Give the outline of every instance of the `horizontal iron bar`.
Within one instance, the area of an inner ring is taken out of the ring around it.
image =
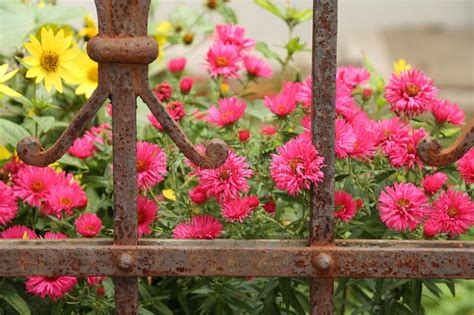
[[[303,240],[286,241],[282,240],[186,240],[150,239],[142,240],[139,246],[115,246],[110,239],[76,240],[0,240],[0,276],[11,277],[34,275],[55,276],[59,275],[160,276],[258,276],[303,277],[410,278],[457,278],[474,279],[474,242],[437,241],[359,240],[337,240],[334,246],[306,246],[307,242]]]

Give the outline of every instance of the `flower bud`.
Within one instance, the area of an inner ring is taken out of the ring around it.
[[[172,73],[179,73],[183,71],[185,67],[187,62],[186,58],[177,58],[169,60],[169,61],[167,66],[169,71]]]
[[[369,88],[364,88],[364,90],[362,92],[362,99],[365,101],[369,101],[373,94],[373,91]]]
[[[242,142],[247,142],[250,137],[250,131],[247,129],[243,129],[238,132],[239,137],[239,141]]]
[[[272,200],[267,202],[263,205],[263,209],[267,212],[273,214],[276,210],[276,203]]]
[[[183,37],[182,38],[182,39],[184,43],[184,44],[188,45],[192,44],[193,40],[194,40],[194,36],[193,33],[188,33],[190,32],[186,33],[185,33]]]
[[[193,84],[193,79],[189,77],[183,77],[180,82],[180,89],[182,94],[188,94],[192,88]]]

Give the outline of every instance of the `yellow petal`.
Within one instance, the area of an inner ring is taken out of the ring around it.
[[[25,231],[22,236],[23,241],[24,240],[28,240],[29,239],[27,231]]]
[[[38,58],[32,56],[28,56],[22,59],[24,63],[28,65],[29,66],[33,66],[31,67],[37,66],[41,63],[40,62]]]
[[[5,146],[1,145],[0,146],[0,160],[5,160],[10,159],[12,155]],[[1,89],[1,84],[0,87]]]
[[[169,200],[176,201],[176,197],[175,192],[171,189],[166,189],[162,191],[163,196],[167,199]]]
[[[0,66],[0,77],[7,72],[8,68],[8,64],[4,64]]]
[[[52,82],[58,92],[62,93],[63,91],[63,86],[61,80],[61,78],[58,73],[54,72],[56,73],[51,73],[47,74],[51,77],[52,81]]]
[[[0,76],[0,83],[5,82],[12,78],[18,71],[18,69],[17,69],[15,70],[14,70],[2,76]]]
[[[21,94],[5,85],[1,84],[0,85],[0,94],[2,94],[2,93],[8,96],[16,98],[21,96]]]
[[[407,63],[405,59],[400,59],[394,62],[393,71],[399,77],[402,71],[406,71],[411,69],[411,65]]]
[[[53,84],[53,80],[51,76],[48,73],[46,76],[45,74],[44,80],[46,91],[49,93],[51,90]]]
[[[43,49],[42,48],[41,44],[36,37],[31,34],[29,35],[30,41],[30,43],[26,43],[30,45],[31,50],[27,48],[31,53],[37,55],[35,54],[40,55]]]

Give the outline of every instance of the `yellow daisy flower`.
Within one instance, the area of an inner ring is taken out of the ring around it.
[[[394,72],[399,76],[402,71],[406,71],[411,69],[412,68],[410,64],[407,63],[405,59],[400,59],[394,62],[393,72]]]
[[[5,146],[0,144],[0,161],[10,159],[12,155],[9,151]]]
[[[21,94],[14,90],[3,84],[1,83],[4,83],[10,79],[17,73],[18,69],[12,71],[7,73],[8,68],[8,64],[4,64],[0,66],[0,95],[4,94],[11,97],[19,97],[22,95]]]
[[[53,85],[61,94],[63,91],[62,78],[66,81],[71,81],[73,72],[75,68],[73,62],[78,50],[74,48],[70,48],[72,41],[72,36],[65,36],[62,29],[55,34],[52,30],[45,28],[41,28],[41,42],[34,36],[30,34],[30,42],[23,44],[31,55],[24,58],[24,63],[30,67],[26,74],[26,78],[36,78],[35,82],[38,83],[44,80],[45,86],[48,93]]]
[[[167,40],[170,35],[173,28],[172,24],[168,21],[164,21],[164,22],[159,23],[156,28],[156,33],[155,37],[159,47],[158,63],[159,62],[164,58],[164,48],[168,41]]]
[[[89,98],[98,85],[98,63],[89,58],[86,52],[80,51],[75,60],[76,69],[75,69],[71,83],[75,84],[79,84],[75,91],[76,95],[80,95],[85,94],[85,98]]]
[[[175,192],[171,189],[166,189],[162,191],[163,196],[167,199],[169,200],[176,201],[176,197]]]
[[[91,16],[90,15],[86,15],[85,17],[84,15],[84,28],[79,31],[78,34],[79,37],[85,37],[90,39],[98,34],[98,28],[95,22]]]

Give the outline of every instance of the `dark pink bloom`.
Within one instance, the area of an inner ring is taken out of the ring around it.
[[[50,190],[62,181],[63,177],[54,170],[48,167],[42,168],[28,165],[19,170],[13,179],[14,183],[13,189],[16,196],[20,198],[29,205],[35,207],[39,207],[43,200]]]
[[[427,198],[424,194],[421,189],[410,183],[395,183],[393,187],[386,187],[379,197],[379,205],[380,217],[387,227],[396,231],[402,231],[408,229],[412,232],[418,224],[420,224],[424,216],[427,205]]]
[[[423,165],[416,151],[416,147],[421,140],[426,137],[426,130],[422,129],[413,129],[409,132],[407,141],[388,142],[384,149],[384,151],[388,157],[390,164],[396,167],[400,167],[413,168],[418,165],[420,167]]]
[[[438,91],[433,85],[433,81],[422,72],[418,70],[412,69],[411,70],[403,71],[399,75],[393,73],[388,85],[385,88],[385,97],[391,105],[390,109],[398,115],[404,114],[409,117],[421,114],[430,108],[431,104],[436,100],[436,95]]]
[[[474,182],[474,148],[472,148],[458,161],[457,166],[457,168],[462,177],[467,184],[473,184]]]
[[[277,129],[272,125],[264,125],[261,129],[261,131],[262,135],[267,136],[272,136],[276,134],[277,133]]]
[[[172,119],[176,121],[180,121],[186,114],[183,103],[178,101],[174,101],[166,104],[165,108],[168,113]],[[147,116],[151,124],[152,123],[158,130],[163,130],[163,126],[161,124],[152,113],[151,113],[147,115]]]
[[[245,101],[241,100],[236,97],[227,98],[219,99],[218,104],[218,108],[214,106],[211,106],[208,111],[206,120],[210,123],[214,124],[220,127],[226,126],[231,124],[243,117],[247,106]]]
[[[362,92],[362,100],[366,102],[369,101],[373,94],[373,90],[369,88],[364,88]]]
[[[12,189],[4,183],[5,182],[0,181],[0,225],[5,225],[11,222],[15,217],[18,211],[18,205],[14,194]]]
[[[255,208],[254,204],[254,200],[249,197],[245,197],[241,198],[239,197],[234,199],[229,200],[221,204],[221,212],[226,221],[231,222],[238,222],[242,223],[252,212]],[[257,206],[258,204],[258,198],[257,200]]]
[[[6,239],[24,239],[22,240],[36,239],[37,237],[36,233],[32,230],[22,225],[15,225],[6,229],[2,232],[1,233],[1,238]]]
[[[137,212],[138,222],[138,236],[141,237],[144,235],[149,235],[152,231],[150,226],[152,225],[156,218],[157,212],[158,212],[158,208],[155,202],[146,198],[142,196],[138,196],[138,205],[137,209],[138,213]]]
[[[180,57],[182,58],[177,58],[169,60],[168,65],[168,70],[173,73],[178,73],[183,71],[185,67],[187,62],[186,58]]]
[[[252,48],[255,46],[255,40],[251,39],[245,38],[245,29],[239,25],[229,24],[217,24],[216,27],[216,40],[221,43],[234,46],[240,50]]]
[[[244,66],[248,74],[252,77],[271,77],[272,73],[272,69],[270,65],[268,64],[263,60],[257,57],[251,56],[244,56],[243,59]]]
[[[181,239],[214,239],[220,236],[223,229],[223,225],[215,218],[211,216],[193,216],[190,222],[183,222],[177,225],[174,230],[173,233],[174,238]]]
[[[70,292],[77,283],[76,277],[64,276],[51,277],[39,276],[28,276],[25,283],[26,291],[34,295],[39,296],[44,299],[48,296],[51,300],[55,301],[62,297],[66,293]]]
[[[276,184],[277,188],[288,191],[290,195],[295,196],[303,189],[309,189],[311,183],[316,184],[323,180],[323,174],[321,170],[323,166],[324,159],[320,156],[318,151],[310,141],[303,138],[297,138],[289,141],[284,145],[276,149],[278,154],[272,154],[272,159],[270,167],[270,172],[272,177]]]
[[[192,78],[190,77],[183,77],[180,82],[180,89],[181,93],[186,94],[188,94],[192,88],[194,82]]]
[[[449,233],[451,235],[459,235],[465,233],[470,227],[474,225],[474,203],[470,198],[468,194],[464,192],[449,189],[448,191],[441,193],[437,200],[434,201],[429,213],[430,219],[437,221],[440,224],[441,232]]]
[[[336,119],[335,132],[335,153],[338,158],[344,158],[354,151],[354,145],[356,144],[357,138],[351,125],[344,120],[345,119]]]
[[[272,214],[275,213],[276,209],[276,203],[272,200],[267,202],[263,205],[263,209],[267,212]]]
[[[208,50],[206,59],[208,64],[208,70],[212,78],[217,78],[215,77],[221,76],[224,78],[234,78],[239,77],[238,70],[239,72],[240,68],[238,64],[241,60],[240,52],[236,46],[224,44],[220,42],[217,42]]]
[[[202,204],[206,202],[207,200],[207,194],[205,189],[204,189],[200,186],[196,186],[190,191],[189,192],[189,196],[191,201],[196,204]]]
[[[101,285],[103,280],[107,278],[106,276],[88,276],[87,279],[87,283],[91,286],[96,286]]]
[[[375,154],[376,148],[376,144],[377,140],[375,130],[375,125],[374,121],[363,119],[353,122],[353,129],[355,137],[355,141],[353,145],[353,150],[349,153],[350,157],[355,158],[361,160],[369,160],[373,158]]]
[[[48,232],[47,231],[44,235],[44,239],[67,239],[68,237],[68,236],[62,233]]]
[[[389,143],[407,143],[409,140],[409,135],[410,129],[407,123],[398,117],[393,117],[393,118],[381,120],[376,122],[377,143],[381,146],[385,154],[388,154],[387,147]]]
[[[449,123],[455,125],[463,125],[465,117],[464,112],[458,105],[454,103],[450,103],[449,101],[436,99],[431,105],[429,109],[433,115],[437,123],[441,124],[445,123]]]
[[[432,238],[434,237],[441,232],[441,227],[440,223],[436,220],[430,219],[428,219],[425,223],[423,230],[423,233],[425,237]]]
[[[422,181],[422,185],[424,190],[428,195],[432,195],[436,193],[445,183],[447,181],[448,177],[445,173],[439,172],[438,172],[431,175],[426,175]]]
[[[215,197],[219,201],[223,201],[239,197],[240,192],[247,193],[250,187],[247,181],[253,174],[253,172],[249,167],[244,157],[237,156],[233,151],[229,151],[229,155],[225,163],[219,167],[214,169],[198,169],[197,173],[200,178],[200,187],[207,192],[207,195]]]
[[[13,155],[15,156],[12,156],[10,161],[4,165],[3,169],[7,172],[11,174],[13,176],[23,167],[26,165],[26,164],[21,161],[17,155]]]
[[[291,113],[296,109],[297,101],[295,96],[299,88],[297,84],[292,82],[288,82],[284,84],[282,92],[276,95],[272,96],[266,96],[264,100],[264,105],[269,108],[271,112],[278,116],[282,117],[287,115]]]
[[[157,85],[156,85],[153,91],[155,95],[158,99],[159,101],[164,102],[168,101],[171,97],[173,92],[173,87],[166,81],[162,83]]]
[[[164,176],[167,174],[166,165],[166,156],[162,149],[158,145],[142,141],[138,141],[137,146],[137,164],[136,168],[137,172],[137,184],[139,188],[150,188],[164,180]]]
[[[345,67],[339,67],[337,70],[336,80],[341,84],[347,87],[352,90],[358,85],[362,85],[370,79],[370,73],[364,68],[359,68],[352,66]]]
[[[89,157],[92,157],[96,151],[96,147],[94,143],[95,139],[95,137],[93,137],[85,135],[84,137],[78,138],[74,141],[72,146],[68,149],[68,153],[72,155],[81,159],[85,159]]]
[[[250,131],[247,129],[241,129],[243,130],[239,130],[238,133],[239,141],[242,142],[247,142],[249,140],[250,136]]]
[[[342,191],[335,191],[335,217],[339,219],[344,222],[350,221],[355,215],[358,207],[356,202],[350,194],[346,192]]]
[[[102,221],[100,219],[96,214],[92,213],[82,213],[75,221],[75,226],[77,233],[85,237],[93,237],[100,233],[100,231],[103,227]]]

